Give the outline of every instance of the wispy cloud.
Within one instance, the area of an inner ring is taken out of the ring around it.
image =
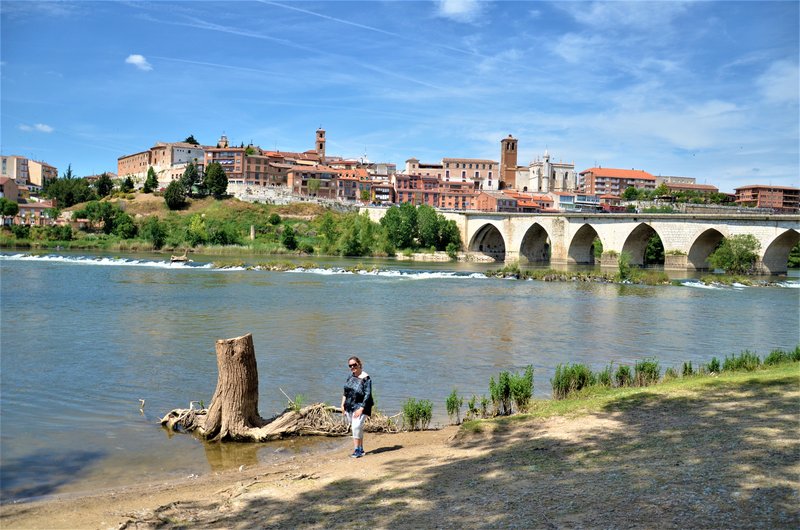
[[[23,124],[19,125],[19,129],[26,132],[35,132],[52,133],[55,129],[51,126],[46,124],[38,123],[33,125]]]
[[[477,0],[439,0],[436,15],[444,18],[448,18],[457,22],[472,23],[476,22],[480,19],[487,2],[481,2]]]
[[[772,63],[766,71],[757,79],[756,83],[765,99],[772,103],[782,104],[785,103],[793,103],[796,105],[800,97],[800,71],[797,64],[786,60],[780,60]]]
[[[145,57],[139,54],[131,54],[126,58],[125,63],[133,65],[140,70],[145,71],[150,71],[154,68],[150,64]]]
[[[487,2],[481,2],[477,0],[439,0],[436,14],[440,17],[449,19],[463,23],[473,23],[480,20]]]
[[[559,2],[554,5],[571,15],[577,22],[587,26],[607,28],[622,27],[641,29],[650,29],[670,23],[676,18],[684,14],[692,4],[688,2],[670,1],[672,2],[595,2],[591,3],[579,2]]]

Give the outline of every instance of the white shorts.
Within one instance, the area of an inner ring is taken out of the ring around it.
[[[358,439],[363,439],[363,428],[366,416],[363,414],[357,418],[353,418],[353,413],[347,411],[346,414],[347,418],[351,426],[353,438]]]

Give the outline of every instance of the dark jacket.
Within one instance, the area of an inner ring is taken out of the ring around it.
[[[344,386],[345,406],[345,411],[351,413],[360,408],[364,408],[363,415],[370,416],[373,405],[372,388],[371,378],[368,375],[363,379],[350,375],[346,381]]]

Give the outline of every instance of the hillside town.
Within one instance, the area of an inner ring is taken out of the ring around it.
[[[231,145],[224,133],[214,145],[202,145],[191,135],[182,142],[158,142],[145,150],[119,156],[115,172],[103,173],[118,183],[128,179],[137,190],[142,188],[150,170],[155,173],[160,191],[181,178],[189,165],[194,165],[200,174],[213,162],[223,167],[228,180],[227,192],[243,200],[276,203],[310,200],[343,204],[393,205],[407,203],[430,206],[444,210],[520,213],[620,212],[635,211],[638,200],[649,199],[659,204],[680,202],[681,211],[689,213],[714,209],[755,209],[760,212],[793,213],[800,211],[800,188],[757,184],[736,188],[733,193],[722,192],[712,184],[697,184],[697,177],[656,175],[642,169],[595,167],[579,170],[574,163],[556,159],[547,151],[529,163],[520,165],[517,139],[511,135],[499,141],[499,160],[443,156],[439,161],[424,161],[411,156],[400,169],[392,162],[372,162],[365,157],[347,158],[326,152],[326,131],[321,128],[315,131],[314,148],[301,152],[271,151],[252,144]],[[47,225],[55,222],[49,212],[59,205],[42,193],[48,182],[58,178],[58,169],[47,163],[16,155],[2,155],[2,173],[0,177],[0,197],[18,204],[18,213],[3,219],[5,224]],[[97,181],[102,175],[85,176],[89,182]]]

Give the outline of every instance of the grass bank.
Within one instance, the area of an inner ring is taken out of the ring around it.
[[[800,389],[800,362],[788,362],[751,371],[722,372],[718,374],[705,375],[701,374],[669,380],[655,385],[644,387],[612,387],[592,386],[571,394],[563,399],[537,399],[531,401],[526,412],[504,417],[469,420],[461,424],[464,431],[477,432],[487,429],[492,430],[505,425],[537,419],[545,419],[559,416],[572,417],[642,405],[655,399],[671,399],[692,397],[700,399],[704,393],[719,390],[732,390],[737,389],[745,391],[749,388],[772,387],[793,391]]]

